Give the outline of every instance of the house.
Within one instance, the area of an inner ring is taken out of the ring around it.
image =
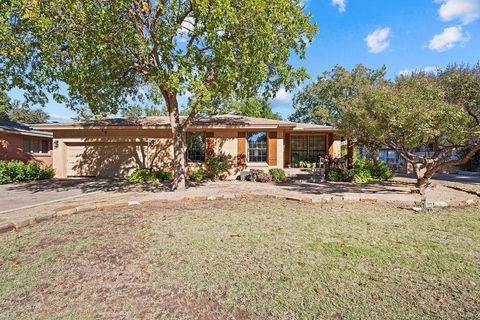
[[[283,121],[228,115],[198,117],[188,126],[186,135],[187,147],[187,165],[190,170],[204,165],[206,160],[213,155],[223,154],[230,160],[230,177],[235,177],[240,171],[251,169],[285,168],[291,165],[293,161],[318,159],[320,155],[336,158],[340,157],[340,136],[335,127],[295,123]],[[59,178],[84,176],[105,177],[126,177],[139,167],[168,170],[172,168],[173,154],[172,135],[168,117],[146,117],[135,119],[118,118],[84,123],[57,123],[34,125],[36,130],[53,132],[53,166]]]
[[[45,166],[52,166],[52,133],[49,132],[33,130],[30,126],[27,125],[5,120],[0,120],[0,160],[20,160],[25,162],[32,161]]]

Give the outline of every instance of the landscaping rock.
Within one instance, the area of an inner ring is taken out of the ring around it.
[[[15,225],[12,223],[9,223],[5,224],[0,224],[0,234],[9,232],[10,231],[15,230]]]
[[[37,217],[35,217],[35,222],[38,223],[47,221],[56,217],[57,215],[57,213],[55,212],[50,212],[41,215]]]

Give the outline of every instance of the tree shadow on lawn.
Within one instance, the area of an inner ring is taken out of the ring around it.
[[[406,195],[411,194],[411,190],[415,188],[413,183],[390,181],[379,183],[365,183],[359,184],[344,182],[304,182],[292,180],[278,185],[285,190],[317,195],[324,194],[335,196],[342,196],[347,193],[370,194],[404,194]]]

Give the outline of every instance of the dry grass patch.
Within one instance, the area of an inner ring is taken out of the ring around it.
[[[166,204],[162,207],[138,207],[78,215],[42,224],[0,237],[0,313],[4,318],[78,319],[105,318],[122,319],[141,318],[242,319],[302,319],[325,318],[352,319],[475,318],[480,312],[480,218],[477,208],[454,209],[416,214],[408,211],[380,205],[317,205],[275,200],[255,201],[232,200],[181,204]]]

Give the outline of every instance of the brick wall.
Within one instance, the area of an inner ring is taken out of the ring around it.
[[[25,162],[32,161],[40,164],[46,166],[52,166],[52,139],[46,138],[36,137],[10,133],[0,132],[0,160],[20,160]],[[48,150],[49,150],[47,154],[33,153],[28,153],[24,152],[24,143],[25,139],[38,140],[48,140]]]

